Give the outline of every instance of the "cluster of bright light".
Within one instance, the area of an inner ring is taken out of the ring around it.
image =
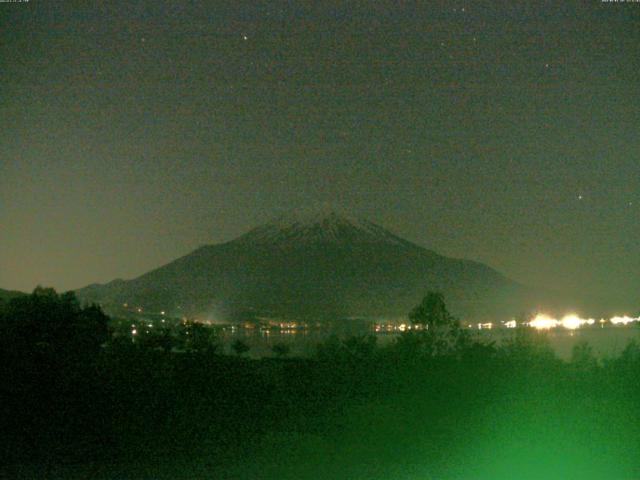
[[[636,318],[628,317],[630,316],[615,316],[610,319],[610,322],[615,325],[622,324],[622,325],[626,325],[629,323],[640,321],[640,317]]]
[[[399,324],[393,323],[383,323],[374,325],[374,330],[376,333],[393,332],[403,332],[413,330],[421,330],[423,325],[417,324],[411,324],[403,323]],[[469,324],[469,329],[473,325]]]
[[[548,315],[544,314],[538,314],[535,318],[528,323],[528,325],[539,330],[546,330],[560,326],[569,330],[574,330],[586,325],[592,325],[597,322],[591,318],[586,319],[574,314],[570,314],[565,316],[559,320]],[[640,321],[640,318],[634,318],[626,316],[616,316],[609,320],[612,325],[626,325],[632,322]],[[512,328],[510,324],[513,322],[513,326],[515,326],[515,321],[505,323],[505,326]],[[607,322],[605,319],[601,319],[598,323],[603,324]]]
[[[595,323],[595,319],[585,319],[573,314],[566,315],[560,320],[556,319],[544,314],[538,314],[534,319],[529,322],[529,326],[541,330],[546,330],[560,326],[570,330],[574,330],[585,325],[592,325]]]
[[[604,319],[596,320],[592,318],[583,318],[576,314],[568,314],[559,319],[544,313],[540,313],[528,322],[526,321],[519,322],[514,319],[501,322],[502,326],[510,329],[517,328],[518,325],[528,326],[540,330],[550,330],[559,327],[569,330],[576,330],[585,326],[591,326],[597,323],[603,326],[607,323],[614,325],[627,325],[633,322],[640,322],[640,317],[636,318],[625,316],[614,316],[608,320]],[[420,325],[409,325],[405,324],[397,325],[387,324],[389,325],[375,325],[375,332],[392,331],[403,331],[414,329],[420,329]],[[469,329],[476,328],[479,330],[490,330],[496,326],[494,323],[488,322],[487,323],[465,324]]]
[[[541,330],[547,330],[556,327],[559,323],[557,319],[552,318],[547,315],[543,314],[538,314],[534,319],[529,322],[529,326]]]
[[[593,325],[596,321],[593,319],[584,319],[577,316],[578,315],[570,314],[572,315],[567,315],[559,322],[564,328],[572,330],[576,329],[586,324],[589,325]]]

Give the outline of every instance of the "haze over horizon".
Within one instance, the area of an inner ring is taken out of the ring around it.
[[[374,7],[347,9],[331,2],[319,6],[248,2],[178,5],[144,1],[133,4],[104,5],[73,2],[3,4],[0,34],[3,90],[0,113],[7,120],[0,133],[0,288],[29,291],[39,284],[66,290],[141,275],[199,247],[234,239],[286,207],[327,201],[342,206],[404,238],[443,255],[483,262],[520,283],[576,294],[600,296],[623,309],[640,309],[640,193],[638,125],[640,121],[640,6],[632,3],[570,2],[515,5],[511,2],[435,3],[421,8],[381,2]]]

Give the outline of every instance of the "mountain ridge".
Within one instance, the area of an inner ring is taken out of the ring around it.
[[[448,258],[404,239],[376,224],[326,207],[316,210],[298,211],[277,217],[228,242],[203,246],[186,255],[131,280],[115,281],[105,285],[92,285],[78,291],[80,298],[87,301],[97,301],[107,306],[125,303],[146,308],[224,320],[263,316],[283,318],[329,318],[403,316],[430,290],[442,291],[455,314],[465,318],[509,317],[521,313],[522,308],[532,308],[531,301],[525,301],[527,289],[484,264],[468,260]]]

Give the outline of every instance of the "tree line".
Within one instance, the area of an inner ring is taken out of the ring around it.
[[[559,361],[543,335],[529,329],[517,329],[505,343],[480,342],[469,336],[447,309],[443,295],[431,291],[409,314],[409,319],[424,328],[405,332],[388,346],[378,346],[374,336],[329,337],[318,345],[315,357],[293,358],[285,346],[274,357],[257,360],[246,357],[246,345],[237,343],[234,356],[221,355],[217,338],[201,324],[180,325],[178,335],[162,330],[136,343],[113,336],[109,318],[95,305],[81,306],[72,293],[57,294],[53,289],[37,288],[31,295],[15,298],[0,307],[0,393],[3,400],[0,412],[0,427],[4,433],[0,453],[11,477],[25,465],[35,465],[35,472],[75,462],[103,465],[126,465],[125,470],[139,468],[144,457],[149,462],[172,459],[190,462],[197,458],[214,458],[223,469],[226,461],[260,438],[282,431],[316,432],[321,436],[340,425],[335,414],[351,405],[374,405],[386,398],[416,415],[431,419],[422,428],[420,436],[435,441],[443,435],[436,427],[442,415],[466,419],[469,411],[484,412],[488,405],[501,405],[507,397],[520,409],[536,409],[528,400],[551,401],[577,409],[597,423],[594,412],[611,416],[611,423],[630,444],[639,440],[626,431],[630,413],[621,407],[614,411],[607,407],[640,400],[640,386],[637,374],[640,364],[640,347],[632,341],[618,358],[597,359],[588,344],[577,344],[570,362]],[[470,434],[467,423],[451,420],[456,426],[448,435]],[[389,431],[362,431],[373,438]],[[553,418],[562,426],[563,417]]]

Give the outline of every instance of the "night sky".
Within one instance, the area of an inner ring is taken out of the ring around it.
[[[41,284],[64,290],[119,278],[132,278],[205,244],[232,239],[286,207],[330,201],[391,229],[397,234],[446,255],[482,261],[520,282],[601,297],[623,308],[640,309],[640,3],[603,3],[599,1],[465,2],[317,2],[69,2],[33,0],[27,3],[0,3],[0,288],[30,290]]]

